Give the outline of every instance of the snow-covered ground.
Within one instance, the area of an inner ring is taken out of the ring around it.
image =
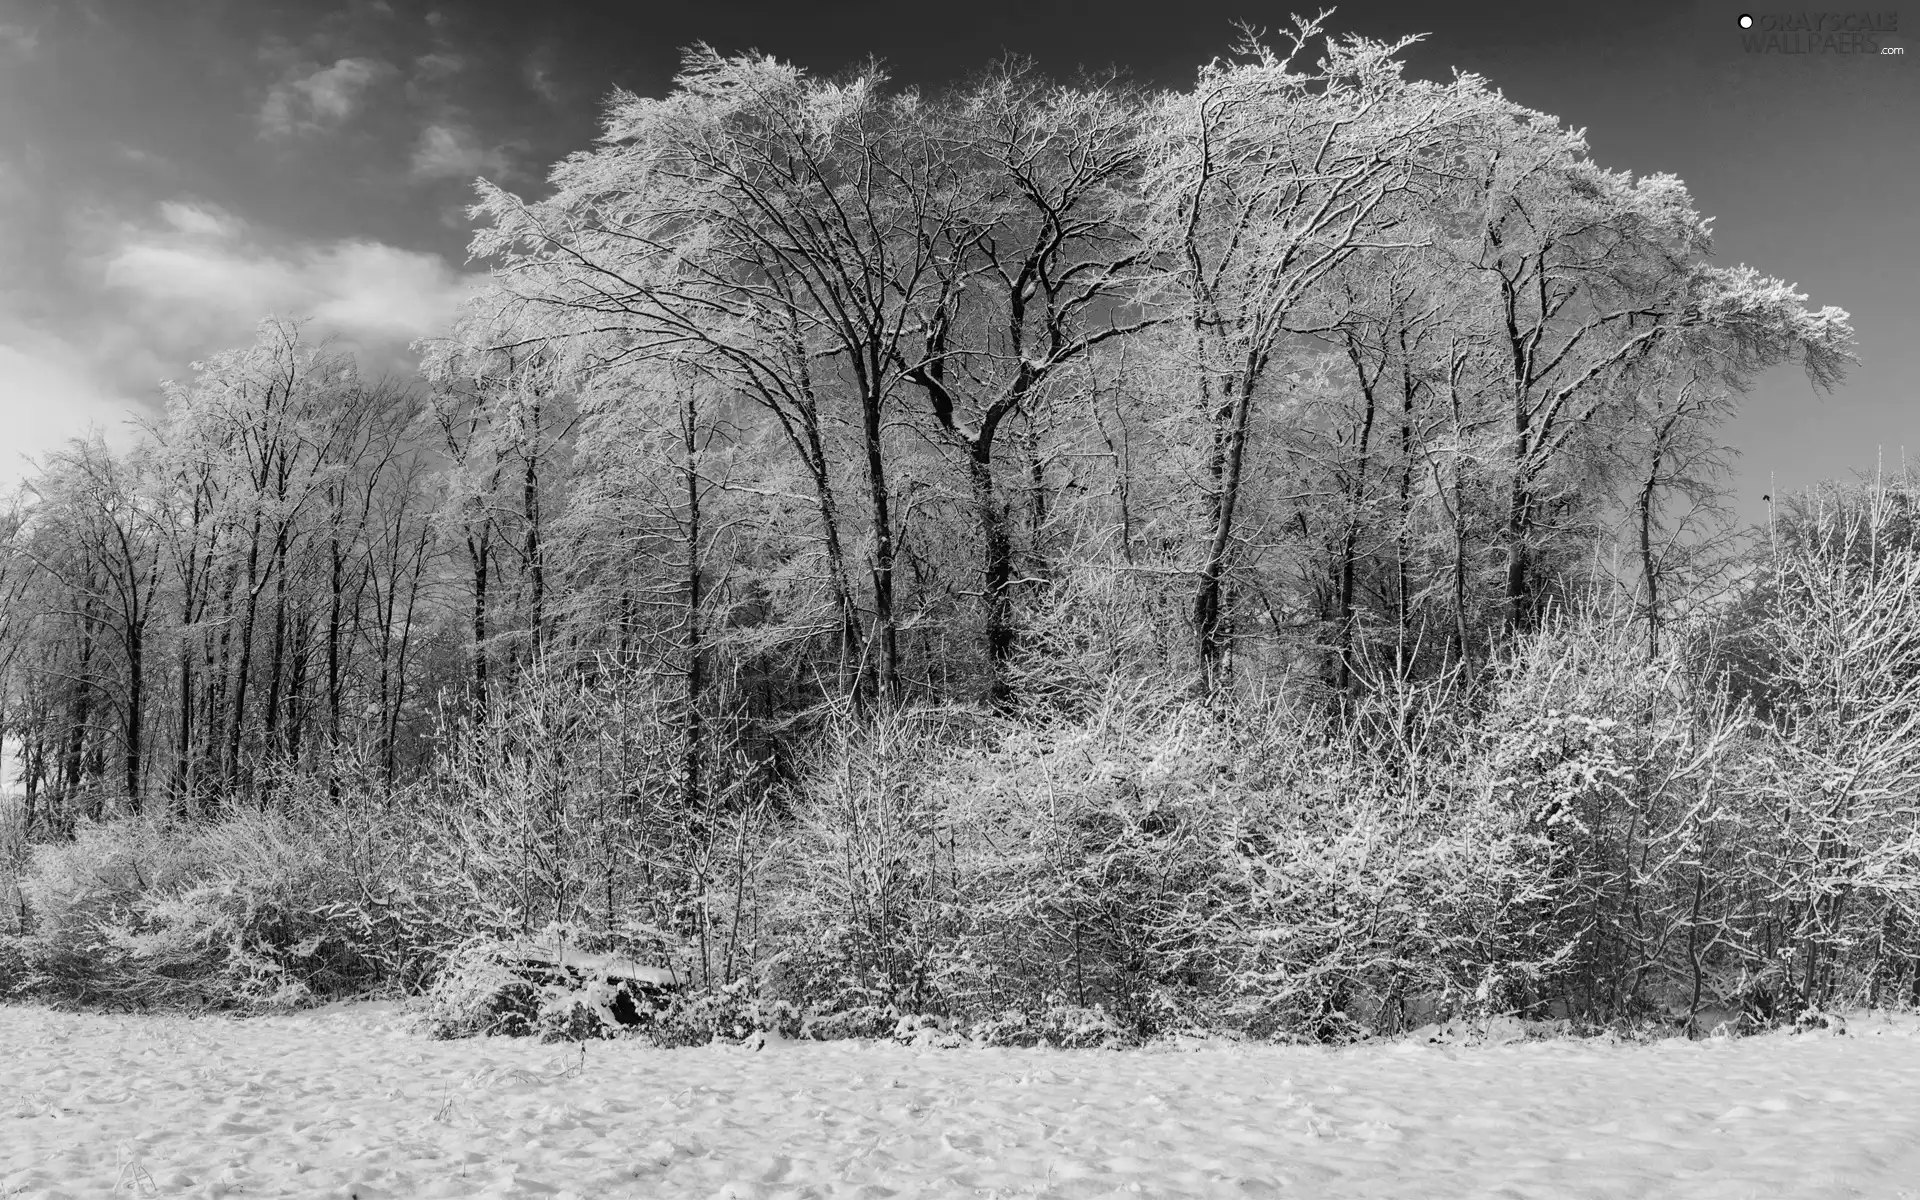
[[[582,1197],[1224,1197],[1767,1197],[1920,1196],[1920,1042],[1912,1019],[1856,1018],[1850,1033],[1631,1046],[1565,1040],[1472,1048],[1398,1043],[1345,1049],[1212,1047],[1136,1051],[920,1050],[892,1045],[792,1043],[666,1051],[621,1042],[567,1048],[500,1039],[435,1044],[410,1033],[389,1006],[344,1005],[310,1014],[248,1021],[68,1014],[0,1006],[0,1196]]]

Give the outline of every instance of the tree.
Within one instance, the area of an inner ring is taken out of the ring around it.
[[[924,294],[939,285],[932,261],[950,245],[962,198],[933,180],[950,167],[932,144],[913,96],[887,96],[878,70],[870,67],[843,85],[820,84],[770,59],[726,58],[702,46],[688,53],[673,94],[660,101],[617,92],[609,106],[602,149],[573,156],[554,170],[555,195],[532,204],[485,184],[475,212],[492,223],[473,240],[473,254],[496,261],[495,291],[464,340],[473,347],[553,346],[560,372],[575,381],[633,357],[678,355],[768,408],[812,480],[840,618],[842,673],[856,649],[861,660],[854,674],[889,699],[899,691],[893,500],[887,480],[884,416],[902,379],[903,350]],[[828,423],[837,410],[848,418],[867,495],[872,632],[860,640],[837,512],[835,455]]]
[[[148,706],[148,643],[160,587],[162,558],[151,524],[151,503],[144,493],[138,461],[117,460],[96,435],[55,454],[31,486],[38,497],[25,554],[54,588],[49,614],[81,623],[83,652],[76,684],[81,690],[68,769],[68,788],[78,785],[78,751],[91,698],[97,695],[118,710],[122,793],[131,809],[138,813],[144,792],[143,757]],[[91,672],[105,672],[107,666],[92,659],[97,637],[109,641],[118,657],[118,680],[97,682]]]
[[[930,260],[939,285],[927,294],[917,321],[917,345],[895,348],[895,364],[924,394],[941,439],[960,453],[979,531],[988,700],[1002,707],[1012,699],[1006,669],[1013,650],[1013,532],[1005,494],[995,477],[995,451],[1005,423],[1029,416],[1038,396],[1097,346],[1150,327],[1163,319],[1142,313],[1136,297],[1149,254],[1139,235],[1137,100],[1112,86],[1057,87],[1044,82],[1029,64],[1009,63],[941,107],[942,152],[960,164],[958,175],[930,175],[924,181],[978,200],[940,230],[952,243]],[[938,212],[952,201],[930,195],[919,207]]]
[[[1846,312],[1832,307],[1809,313],[1793,287],[1748,268],[1713,268],[1708,228],[1678,178],[1602,170],[1587,159],[1584,137],[1550,117],[1504,104],[1484,112],[1462,149],[1455,186],[1435,203],[1439,245],[1457,263],[1464,320],[1487,350],[1477,391],[1505,425],[1501,527],[1505,621],[1511,630],[1529,624],[1544,593],[1536,575],[1543,542],[1595,489],[1596,448],[1641,415],[1634,402],[1640,381],[1680,357],[1737,392],[1761,369],[1790,358],[1800,361],[1817,387],[1831,387],[1850,355],[1852,336]]]
[[[1212,438],[1207,485],[1207,526],[1197,571],[1192,621],[1209,687],[1216,682],[1227,647],[1224,595],[1255,407],[1290,336],[1313,330],[1299,320],[1314,290],[1348,259],[1366,250],[1406,249],[1421,244],[1427,233],[1410,221],[1409,204],[1426,191],[1473,117],[1497,101],[1475,77],[1462,75],[1446,86],[1405,82],[1398,55],[1418,39],[1386,43],[1358,37],[1326,38],[1326,56],[1308,71],[1295,68],[1295,59],[1324,32],[1318,19],[1297,20],[1280,50],[1250,38],[1238,49],[1238,60],[1209,64],[1191,91],[1166,93],[1145,125],[1149,166],[1142,183],[1153,206],[1153,239],[1166,268],[1169,290],[1161,302],[1176,307],[1189,333],[1195,397]]]

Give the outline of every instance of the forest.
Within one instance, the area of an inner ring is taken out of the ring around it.
[[[17,791],[0,806],[0,991],[62,1004],[267,1009],[387,988],[422,994],[450,1033],[491,1027],[487,944],[543,936],[669,968],[684,981],[658,1036],[691,1043],[758,1030],[862,1037],[925,1021],[985,1042],[1121,1043],[1179,1031],[1346,1042],[1456,1016],[1514,1015],[1581,1028],[1768,1026],[1839,1006],[1920,1000],[1920,476],[1893,471],[1776,498],[1762,529],[1737,528],[1723,433],[1746,387],[1781,367],[1830,392],[1854,357],[1850,317],[1751,267],[1714,264],[1711,230],[1680,179],[1599,166],[1581,134],[1473,76],[1409,79],[1407,48],[1300,23],[1271,40],[1251,37],[1171,91],[1098,76],[1063,84],[1011,60],[939,93],[895,87],[874,64],[819,78],[776,60],[693,48],[663,99],[613,92],[598,143],[554,165],[542,199],[479,182],[470,252],[490,280],[406,378],[373,379],[296,317],[268,317],[253,342],[198,362],[126,449],[79,438],[0,503],[0,725]]]

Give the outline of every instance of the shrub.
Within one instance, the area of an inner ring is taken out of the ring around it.
[[[545,668],[524,676],[514,694],[468,724],[443,730],[444,753],[411,801],[407,831],[422,885],[410,900],[418,922],[434,926],[441,957],[469,935],[522,939],[554,924],[610,940],[607,949],[631,950],[642,958],[685,955],[696,987],[721,986],[750,970],[753,954],[743,941],[750,934],[757,859],[765,846],[768,806],[749,796],[738,764],[721,762],[690,787],[673,705],[659,679],[605,666],[592,678]]]
[[[491,951],[491,943],[481,942],[455,952],[435,976],[434,981],[425,994],[419,1024],[430,1037],[441,1040],[490,1035],[523,1036],[535,1033],[543,1004],[539,988],[510,971]]]
[[[28,915],[25,931],[3,939],[18,963],[15,988],[65,1002],[140,1006],[281,1007],[379,985],[391,975],[377,931],[364,906],[345,812],[296,807],[284,812],[237,811],[214,823],[136,817],[76,825],[72,841],[35,846],[17,885]]]
[[[847,711],[834,715],[793,799],[790,827],[772,849],[767,868],[762,977],[772,995],[822,1019],[836,1013],[943,1011],[946,1001],[942,976],[966,898],[953,890],[951,863],[943,861],[939,813],[924,787],[938,772],[947,747],[965,736],[965,717],[949,710],[892,712],[859,722]],[[845,1018],[861,1028],[865,1018]]]
[[[1341,1039],[1393,1027],[1401,997],[1441,992],[1463,1011],[1496,1011],[1524,1001],[1567,952],[1541,915],[1552,910],[1548,840],[1490,789],[1473,790],[1430,763],[1402,771],[1305,710],[1257,697],[1228,715],[1139,686],[1118,686],[1073,707],[967,726],[948,713],[901,714],[841,730],[794,800],[794,828],[771,879],[768,987],[811,1012],[815,1028],[872,1028],[874,1013],[938,1014],[983,1030],[987,1039],[1083,1044],[1196,1028]]]

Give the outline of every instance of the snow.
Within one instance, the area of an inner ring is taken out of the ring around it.
[[[1920,1043],[1913,1018],[1856,1017],[1848,1032],[1629,1045],[1567,1040],[1469,1047],[1402,1042],[1338,1049],[1204,1045],[1123,1052],[914,1048],[889,1044],[788,1042],[664,1051],[628,1041],[559,1047],[499,1039],[435,1043],[420,1038],[392,1005],[349,1004],[300,1015],[244,1020],[60,1013],[32,1007],[0,1007],[0,1197],[200,1196],[657,1198],[1026,1196],[1767,1197],[1920,1196]]]
[[[523,961],[552,964],[612,978],[631,980],[660,987],[674,987],[686,976],[667,968],[641,964],[635,960],[619,956],[589,953],[564,945],[556,950],[535,942],[508,943],[507,951],[514,957]]]

